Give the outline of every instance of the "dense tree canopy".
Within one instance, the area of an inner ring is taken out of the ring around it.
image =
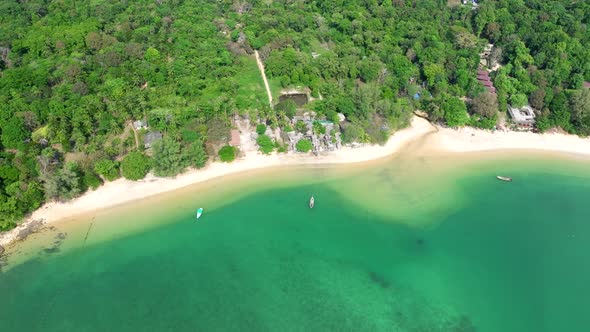
[[[442,103],[441,108],[444,113],[444,117],[447,124],[452,127],[457,127],[464,126],[469,120],[465,103],[460,99],[456,97],[449,97]]]
[[[274,149],[274,144],[272,140],[269,136],[263,134],[258,136],[256,141],[259,146],[260,151],[264,153],[265,154],[270,154]]]
[[[492,118],[498,111],[498,106],[497,99],[496,95],[488,92],[483,92],[478,95],[473,99],[473,103],[472,107],[474,112],[488,118]]]
[[[181,152],[181,145],[171,137],[165,137],[165,138],[155,143],[153,147],[153,163],[154,173],[158,176],[173,176],[182,171],[185,166]]]
[[[103,176],[106,180],[111,181],[116,180],[119,176],[119,167],[117,162],[107,159],[103,159],[96,162],[94,166],[94,169],[96,173]]]
[[[208,159],[208,156],[203,145],[203,143],[200,139],[188,144],[188,145],[183,148],[183,153],[184,165],[192,167],[199,169],[205,166]]]
[[[480,126],[483,120],[492,122],[494,103],[480,96],[484,88],[476,81],[480,53],[488,42],[495,45],[490,55],[502,65],[490,74],[497,91],[498,111],[505,111],[509,103],[516,105],[528,103],[538,111],[538,129],[558,126],[573,133],[589,134],[588,92],[583,92],[584,81],[590,81],[590,4],[586,1],[550,0],[504,1],[481,0],[477,10],[439,0],[403,1],[205,1],[164,1],[142,0],[122,4],[116,0],[82,1],[7,0],[0,4],[0,220],[0,227],[8,228],[47,199],[69,199],[100,182],[95,173],[112,180],[120,170],[115,160],[122,161],[123,176],[139,177],[147,171],[145,167],[130,175],[126,160],[140,166],[143,132],[135,133],[130,130],[133,120],[146,119],[151,131],[159,131],[165,136],[145,153],[153,156],[155,174],[170,176],[190,167],[203,167],[211,147],[226,144],[234,114],[248,114],[274,128],[291,129],[290,121],[300,109],[289,98],[270,107],[252,52],[257,49],[265,65],[273,95],[278,95],[280,87],[306,87],[315,99],[302,110],[315,112],[317,117],[339,123],[337,112],[347,116],[341,127],[344,141],[384,142],[391,132],[406,125],[416,107],[427,111],[431,119],[455,126],[469,123]],[[474,114],[484,118],[470,122],[462,97],[475,98]],[[296,122],[296,131],[307,132],[305,122]]]

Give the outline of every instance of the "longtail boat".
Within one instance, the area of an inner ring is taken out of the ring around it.
[[[511,182],[512,182],[512,178],[503,176],[496,176],[496,178],[502,181]]]

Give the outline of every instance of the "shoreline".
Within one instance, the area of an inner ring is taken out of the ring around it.
[[[491,131],[468,127],[456,129],[438,127],[439,129],[436,135],[436,140],[435,144],[439,150],[446,152],[456,152],[460,153],[471,152],[478,152],[496,150],[529,150],[548,151],[571,154],[590,157],[590,138],[583,138],[573,135],[557,133],[549,133],[541,134],[529,132],[503,131]]]
[[[150,173],[143,179],[139,181],[133,181],[122,178],[104,184],[95,190],[90,191],[70,201],[61,203],[51,202],[45,204],[31,214],[26,220],[10,231],[0,234],[0,246],[6,246],[18,240],[20,231],[27,229],[34,221],[42,220],[45,225],[73,216],[123,204],[163,193],[180,189],[192,185],[223,176],[253,170],[281,166],[342,164],[359,163],[370,161],[386,157],[393,154],[409,143],[435,130],[433,126],[426,120],[416,117],[412,119],[411,126],[394,133],[384,146],[373,145],[355,148],[345,147],[339,150],[316,156],[298,153],[265,155],[257,151],[249,151],[243,156],[230,163],[212,162],[200,170],[192,169],[173,178],[164,178],[156,177]]]
[[[384,146],[373,145],[354,148],[347,147],[318,156],[298,154],[280,154],[264,155],[257,151],[252,151],[230,163],[213,162],[199,170],[192,169],[173,178],[159,178],[149,174],[145,179],[138,181],[131,181],[122,178],[112,182],[107,182],[96,190],[90,191],[71,201],[63,203],[50,202],[45,204],[34,212],[22,223],[13,230],[0,234],[0,246],[6,246],[18,240],[21,231],[27,231],[30,226],[42,220],[45,225],[73,216],[107,208],[182,188],[226,175],[244,172],[250,170],[281,166],[347,164],[361,163],[381,159],[394,154],[410,143],[426,137],[425,143],[426,147],[435,151],[458,153],[465,153],[481,151],[522,150],[532,150],[568,153],[590,157],[590,139],[561,134],[538,134],[527,132],[509,132],[500,131],[494,132],[472,128],[449,129],[433,125],[425,119],[414,116],[409,127],[394,133]]]

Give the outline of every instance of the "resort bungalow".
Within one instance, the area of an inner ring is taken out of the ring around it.
[[[493,94],[496,94],[496,90],[489,76],[489,75],[488,71],[481,69],[479,69],[477,73],[477,80],[485,87],[487,91]]]
[[[532,108],[527,105],[521,108],[514,108],[509,105],[508,108],[509,113],[513,120],[516,124],[522,126],[529,127],[535,124],[535,114]]]
[[[148,128],[146,120],[138,120],[133,122],[133,127],[136,129],[134,130],[146,129]]]

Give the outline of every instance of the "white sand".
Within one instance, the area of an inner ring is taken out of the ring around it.
[[[530,132],[496,131],[495,132],[467,127],[459,129],[439,128],[438,132],[430,137],[429,141],[434,147],[443,151],[456,152],[467,152],[497,150],[511,150],[518,149],[551,151],[582,155],[590,155],[590,139],[572,135],[558,134],[537,134]]]
[[[78,214],[86,213],[127,202],[170,191],[218,177],[254,169],[286,165],[323,164],[331,164],[354,163],[368,161],[385,157],[394,153],[406,144],[421,137],[435,129],[426,120],[415,117],[410,127],[395,133],[384,146],[370,146],[355,148],[345,148],[319,156],[307,155],[295,153],[289,154],[275,154],[267,156],[255,151],[247,152],[244,157],[231,163],[212,163],[200,170],[192,170],[172,178],[159,178],[150,174],[144,179],[140,181],[132,181],[121,179],[107,183],[96,190],[87,192],[80,197],[66,203],[48,203],[37,210],[23,223],[14,230],[0,235],[0,245],[5,245],[15,240],[17,234],[29,221],[43,219],[45,223],[51,223]]]
[[[455,129],[441,128],[435,133],[436,128],[422,118],[414,117],[410,127],[395,133],[384,146],[368,146],[356,148],[346,148],[320,156],[297,154],[277,154],[266,156],[254,151],[247,152],[245,156],[230,164],[212,163],[203,169],[190,171],[174,178],[159,178],[149,175],[144,180],[135,182],[123,179],[107,183],[101,187],[67,203],[48,203],[33,213],[28,221],[42,219],[48,224],[75,215],[85,213],[123,203],[170,191],[218,177],[243,171],[281,165],[326,164],[358,163],[382,158],[393,154],[409,143],[432,133],[425,142],[428,147],[439,151],[460,152],[471,152],[476,151],[518,149],[556,151],[590,156],[590,139],[560,134],[541,134],[514,132],[492,132],[469,128]],[[5,245],[13,241],[26,222],[14,230],[0,235],[0,245]]]

